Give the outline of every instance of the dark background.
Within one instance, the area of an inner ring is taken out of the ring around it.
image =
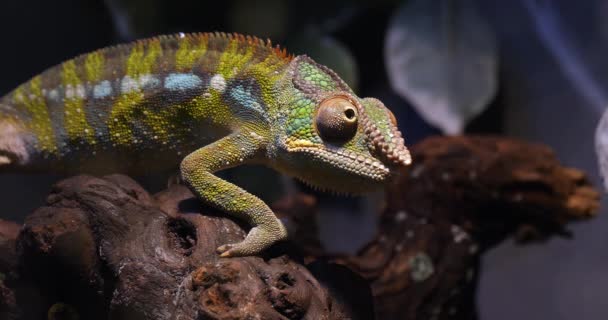
[[[49,67],[78,54],[109,45],[151,35],[195,31],[234,31],[271,38],[295,53],[307,53],[319,60],[326,59],[313,47],[328,39],[337,43],[351,56],[356,71],[350,78],[360,96],[374,96],[384,101],[398,117],[401,129],[409,145],[439,131],[424,122],[407,102],[391,90],[385,70],[383,47],[388,21],[402,1],[235,1],[217,2],[178,0],[53,0],[3,0],[0,4],[0,93],[7,93],[17,85]],[[546,39],[546,18],[531,10],[526,1],[477,0],[475,5],[496,34],[499,54],[499,91],[489,107],[467,127],[467,133],[503,134],[550,145],[564,164],[585,169],[593,181],[600,187],[593,141],[595,127],[606,104],[608,58],[608,6],[600,1],[534,1],[541,4],[551,3],[559,18],[558,33],[564,36],[576,57],[566,56]],[[604,293],[608,285],[608,220],[602,212],[597,219],[573,226],[574,239],[553,239],[546,243],[518,247],[507,242],[484,257],[478,297],[481,319],[605,319],[608,314]],[[333,200],[325,195],[322,199],[326,211],[321,230],[329,247],[338,250],[353,250],[373,234],[371,215],[344,212],[343,200]],[[1,218],[19,220],[42,203],[52,184],[59,176],[4,175],[0,177]],[[582,65],[592,84],[580,83],[577,71]],[[340,62],[327,59],[324,63],[340,71]],[[157,180],[142,178],[154,188],[161,186]],[[356,208],[373,212],[363,201]]]

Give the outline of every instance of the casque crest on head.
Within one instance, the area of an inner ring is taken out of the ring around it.
[[[293,76],[293,82],[295,87],[313,100],[317,106],[314,122],[314,126],[322,139],[327,142],[344,143],[354,136],[359,125],[363,129],[370,152],[387,164],[394,166],[405,166],[411,164],[411,156],[404,144],[404,140],[401,133],[398,129],[395,117],[391,111],[379,100],[372,98],[358,99],[346,83],[332,70],[315,62],[307,56],[297,56],[296,61],[296,69]]]

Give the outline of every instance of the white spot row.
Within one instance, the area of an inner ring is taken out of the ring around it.
[[[202,87],[203,83],[202,79],[197,75],[190,73],[171,73],[164,78],[164,89],[172,91],[182,91]],[[124,76],[119,82],[120,92],[124,94],[134,92],[153,89],[161,86],[161,80],[150,74],[145,74],[135,78]],[[111,96],[114,90],[112,84],[109,80],[103,80],[92,87],[92,94],[94,99],[102,99]],[[65,99],[71,99],[78,98],[82,99],[86,98],[86,89],[84,85],[67,85],[65,88]],[[216,74],[211,79],[209,84],[211,88],[220,92],[224,91],[226,87],[226,81],[222,75]],[[60,95],[58,89],[54,89],[44,93],[50,100],[60,100]]]

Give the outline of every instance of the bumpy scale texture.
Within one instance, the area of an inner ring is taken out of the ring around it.
[[[358,98],[334,72],[305,56],[294,57],[258,38],[235,34],[201,33],[158,37],[103,49],[78,57],[51,68],[18,87],[0,100],[0,164],[4,170],[105,173],[110,172],[143,173],[180,168],[183,180],[202,201],[251,224],[252,229],[242,243],[221,245],[218,250],[223,256],[254,255],[287,236],[285,228],[264,202],[242,189],[214,175],[216,171],[247,163],[263,164],[300,179],[316,187],[340,192],[359,193],[379,188],[411,160],[392,114],[380,101],[372,98]]]

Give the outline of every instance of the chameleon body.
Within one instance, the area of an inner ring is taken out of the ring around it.
[[[265,203],[246,191],[214,175],[216,171],[248,163],[263,164],[323,189],[354,193],[377,189],[411,160],[392,113],[378,100],[371,98],[358,98],[334,72],[305,56],[294,57],[260,39],[236,34],[202,33],[158,37],[103,49],[78,57],[51,68],[18,87],[0,100],[0,165],[6,170],[97,173],[114,172],[138,173],[179,168],[183,180],[202,201],[250,224],[252,228],[241,243],[221,245],[217,250],[223,256],[255,255],[287,236],[285,228]]]

